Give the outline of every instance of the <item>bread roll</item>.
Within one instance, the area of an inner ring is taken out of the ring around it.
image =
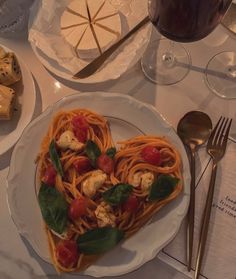
[[[4,57],[1,59],[0,60],[0,84],[4,85],[8,85],[6,86],[13,84],[21,79],[21,73],[19,64],[15,55],[13,54],[15,53],[8,52],[10,53],[6,53]]]
[[[14,105],[15,94],[14,90],[5,86],[1,85],[0,86],[0,120],[10,120],[12,116],[12,113]]]

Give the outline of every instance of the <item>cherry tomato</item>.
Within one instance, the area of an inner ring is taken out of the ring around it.
[[[79,174],[82,174],[89,171],[93,169],[93,168],[88,158],[82,158],[78,159],[78,160],[73,163],[75,164],[73,164],[76,170]]]
[[[81,198],[83,197],[75,199],[74,199],[70,205],[69,210],[69,215],[70,219],[75,220],[86,214],[86,211],[88,206],[88,202],[86,198]]]
[[[58,261],[62,266],[66,268],[70,268],[75,266],[78,260],[79,255],[76,242],[73,240],[62,240],[57,244],[56,249],[56,256],[58,260]]]
[[[139,203],[137,197],[134,195],[130,195],[126,201],[124,202],[122,207],[124,211],[127,211],[132,213],[136,212],[136,211],[138,208]]]
[[[145,161],[151,164],[156,165],[160,165],[161,161],[161,156],[159,151],[156,147],[152,146],[147,146],[143,148],[141,152],[141,156],[143,159]]]
[[[87,134],[88,134],[87,130],[80,129],[78,128],[74,128],[74,133],[79,142],[85,143],[87,140]]]
[[[43,180],[46,184],[51,185],[49,186],[55,185],[56,173],[57,175],[56,171],[52,165],[50,165],[50,167],[49,165],[45,171],[45,173],[43,179]]]
[[[73,117],[72,122],[73,127],[76,129],[78,128],[79,129],[87,132],[89,128],[89,124],[88,123],[85,116],[81,115],[76,115],[78,116]]]
[[[98,157],[97,162],[97,164],[98,168],[105,172],[107,174],[113,173],[112,172],[114,167],[114,163],[112,159],[113,158],[111,158],[106,154],[102,154]]]

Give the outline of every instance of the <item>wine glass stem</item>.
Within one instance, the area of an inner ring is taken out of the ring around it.
[[[163,54],[162,57],[162,61],[165,66],[165,67],[170,68],[174,67],[175,63],[175,58],[173,54],[174,53],[168,52],[167,52]]]
[[[232,66],[230,66],[226,69],[227,73],[227,75],[231,78],[236,78],[236,65]]]
[[[163,53],[162,58],[162,62],[164,66],[168,68],[172,68],[174,67],[176,62],[176,58],[174,54],[174,42],[172,41],[170,41],[170,46],[168,50],[167,51]]]

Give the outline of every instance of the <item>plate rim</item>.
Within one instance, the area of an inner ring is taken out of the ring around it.
[[[32,72],[30,70],[26,64],[21,58],[21,57],[17,52],[1,43],[0,42],[0,46],[4,48],[6,51],[13,52],[16,56],[21,68],[21,64],[27,73],[28,78],[30,81],[30,86],[33,89],[31,93],[30,93],[32,96],[33,105],[32,103],[29,105],[32,105],[32,109],[28,115],[26,123],[21,129],[17,128],[9,134],[4,137],[4,140],[11,135],[14,135],[11,140],[4,144],[4,147],[1,147],[1,140],[0,143],[0,156],[6,153],[9,149],[13,147],[19,139],[20,138],[23,131],[28,125],[31,121],[34,114],[35,107],[36,101],[36,89],[34,80]],[[23,95],[25,90],[25,88],[22,93]],[[24,83],[23,86],[24,88]]]
[[[187,173],[186,176],[186,180],[189,181],[190,179],[190,169],[186,151],[182,142],[179,138],[174,128],[173,127],[153,105],[145,103],[134,98],[128,95],[118,93],[114,93],[110,94],[107,92],[87,92],[80,95],[76,94],[69,95],[62,98],[53,104],[49,106],[36,118],[31,121],[24,129],[22,133],[15,146],[11,156],[10,165],[7,177],[7,202],[9,211],[11,218],[17,229],[19,234],[21,235],[30,243],[31,247],[41,259],[48,263],[48,259],[42,256],[34,240],[27,231],[24,231],[20,224],[17,220],[17,216],[11,211],[12,201],[8,199],[12,195],[12,191],[15,189],[16,185],[14,185],[14,172],[15,166],[14,162],[17,153],[18,145],[30,129],[43,119],[56,112],[59,106],[68,100],[77,97],[86,95],[91,96],[95,94],[100,97],[106,97],[110,98],[117,97],[126,99],[148,109],[158,117],[162,121],[162,125],[167,127],[170,130],[178,137],[182,155],[182,157],[184,153],[184,158],[181,159],[187,164],[182,166],[186,168]],[[109,270],[109,274],[98,274],[95,264],[91,266],[83,272],[71,274],[74,275],[87,275],[95,277],[120,276],[131,272],[136,270],[146,263],[150,261],[155,258],[160,251],[175,237],[178,232],[184,218],[187,213],[189,201],[190,189],[189,185],[185,186],[185,190],[184,194],[182,198],[185,203],[185,208],[183,213],[176,218],[177,222],[175,222],[175,230],[168,239],[164,242],[157,248],[153,249],[146,254],[146,256],[143,254],[139,263],[124,271],[118,272],[120,271],[111,272],[111,268],[105,267],[103,268]],[[10,182],[13,180],[13,183]]]

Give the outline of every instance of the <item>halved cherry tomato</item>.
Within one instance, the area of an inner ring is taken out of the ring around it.
[[[81,197],[81,198],[74,199],[70,205],[69,210],[69,215],[70,219],[75,220],[86,214],[87,206],[88,208],[88,202],[86,198]]]
[[[89,123],[87,121],[85,116],[81,115],[76,115],[78,116],[73,117],[72,121],[73,129],[75,135],[77,139],[81,142],[85,143],[87,139],[87,136],[89,127]]]
[[[161,155],[159,151],[156,147],[152,146],[147,146],[143,148],[141,152],[141,156],[143,159],[145,161],[151,164],[156,165],[160,165],[161,161]]]
[[[79,129],[86,131],[89,129],[89,123],[87,121],[85,116],[81,115],[76,115],[78,116],[73,117],[72,122],[73,127],[76,129],[78,128]]]
[[[134,195],[130,195],[127,200],[123,203],[122,207],[124,211],[127,211],[132,213],[136,212],[136,211],[138,208],[139,203],[137,197]]]
[[[58,260],[58,261],[62,266],[66,268],[70,268],[75,266],[78,260],[79,254],[76,242],[73,240],[62,240],[57,244],[56,249],[56,256]]]
[[[83,158],[81,158],[74,162],[74,164],[73,164],[76,170],[79,174],[82,174],[89,171],[93,169],[93,168],[91,164],[89,159],[85,157]]]
[[[79,142],[85,143],[87,140],[87,134],[88,134],[87,130],[80,129],[78,128],[74,128],[74,133]]]
[[[51,165],[50,166],[49,165],[45,171],[45,173],[43,179],[44,183],[45,183],[51,186],[54,185],[55,185],[55,181],[57,172],[56,172],[55,168]]]
[[[114,167],[114,163],[112,159],[113,158],[111,158],[106,154],[101,154],[97,159],[97,164],[98,168],[105,172],[107,174],[108,174],[112,173]]]

